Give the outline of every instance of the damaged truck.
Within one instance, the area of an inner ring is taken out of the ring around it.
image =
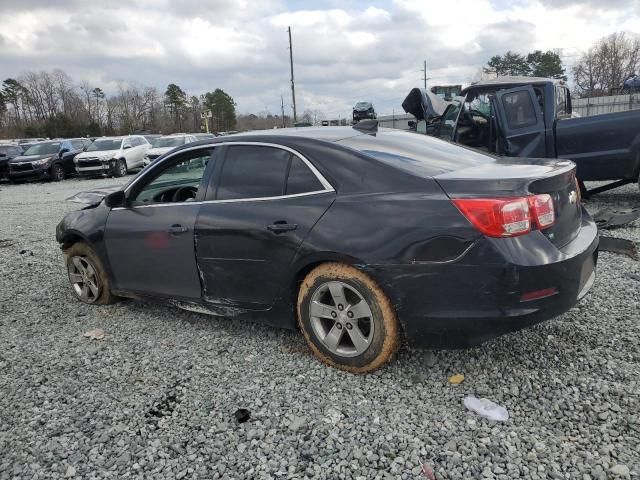
[[[416,88],[411,91],[402,104],[404,110],[417,118],[413,127],[416,131],[499,156],[538,158],[560,158],[573,160],[577,166],[577,175],[583,195],[590,195],[633,182],[639,182],[640,164],[640,109],[598,115],[582,118],[572,113],[570,91],[564,83],[558,80],[530,77],[504,77],[475,83],[463,90],[460,95],[449,102],[444,102],[428,91]],[[588,191],[585,186],[584,181],[611,181]]]

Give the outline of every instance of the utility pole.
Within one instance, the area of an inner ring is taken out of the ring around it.
[[[426,91],[427,85],[427,73],[426,60],[424,60],[424,66],[422,70],[424,78],[424,88]]]
[[[293,117],[294,123],[297,122],[296,102],[295,97],[294,75],[293,66],[292,44],[291,33],[291,28],[289,25],[288,30],[289,41],[290,59],[291,83],[292,96],[293,106]]]
[[[286,128],[285,119],[284,104],[283,97],[281,94],[281,106],[282,124],[282,128]]]

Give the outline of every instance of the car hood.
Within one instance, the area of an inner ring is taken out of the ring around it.
[[[121,185],[114,185],[86,191],[76,193],[76,194],[68,198],[67,197],[67,201],[93,206],[98,205],[106,196],[123,188]]]
[[[162,155],[177,147],[159,147],[155,148],[151,148],[146,151],[147,156],[148,155]]]
[[[417,120],[430,120],[442,116],[446,108],[451,102],[446,101],[432,92],[428,90],[418,88],[414,88],[409,93],[402,104],[404,111],[415,116]]]
[[[46,154],[42,155],[19,156],[9,160],[9,163],[16,163],[29,162],[51,157],[54,155],[52,154]]]
[[[83,152],[77,155],[76,158],[77,159],[96,157],[109,156],[114,156],[118,154],[120,150],[110,150],[108,151],[91,151]]]

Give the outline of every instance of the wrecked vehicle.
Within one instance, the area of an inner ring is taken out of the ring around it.
[[[144,164],[144,156],[152,146],[143,135],[130,135],[122,137],[102,137],[97,139],[87,148],[85,152],[78,155],[74,159],[76,171],[79,176],[98,176],[106,174],[116,177],[121,177],[128,174],[133,169],[142,168]]]
[[[371,102],[358,102],[353,108],[353,122],[357,122],[361,120],[368,119],[376,119],[376,113],[374,108]]]
[[[415,347],[446,348],[465,347],[546,320],[567,311],[587,293],[594,282],[598,243],[597,226],[580,204],[573,162],[541,159],[526,165],[508,158],[499,159],[426,136],[390,129],[378,129],[376,120],[366,120],[353,127],[314,127],[246,133],[182,146],[153,163],[123,187],[79,194],[71,200],[89,203],[84,209],[68,213],[57,227],[56,238],[66,255],[66,264],[73,293],[82,302],[101,305],[125,297],[161,300],[185,309],[229,317],[251,319],[279,327],[300,328],[314,353],[327,364],[353,372],[371,372],[390,359],[403,339]]]
[[[640,166],[640,109],[578,118],[572,115],[570,90],[562,82],[552,79],[528,77],[503,77],[473,84],[462,91],[461,96],[453,100],[444,112],[438,116],[431,104],[431,98],[420,89],[413,89],[402,104],[405,111],[418,119],[417,131],[482,151],[502,156],[538,158],[560,158],[573,160],[577,166],[577,174],[583,194],[593,194],[639,180]],[[583,182],[614,180],[609,184],[587,191]]]

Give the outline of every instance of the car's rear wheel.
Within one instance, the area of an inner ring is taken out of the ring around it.
[[[126,175],[128,173],[126,161],[123,159],[117,159],[113,167],[113,173],[114,177],[122,177]]]
[[[351,266],[338,263],[325,263],[312,270],[303,281],[299,290],[297,306],[299,325],[314,354],[326,363],[334,367],[354,373],[364,373],[373,371],[389,361],[400,345],[400,329],[392,304],[379,286],[367,275]]]
[[[54,181],[62,181],[64,178],[64,170],[61,164],[53,164],[51,168],[51,179]]]
[[[91,247],[84,243],[79,242],[74,244],[65,251],[68,276],[74,295],[81,301],[85,303],[102,305],[114,303],[119,299],[111,293],[109,278],[98,257]]]

